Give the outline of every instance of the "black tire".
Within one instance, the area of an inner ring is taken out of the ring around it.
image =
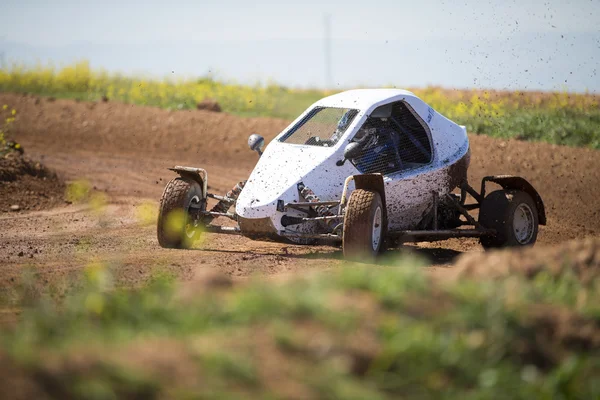
[[[481,237],[480,242],[484,248],[491,248],[512,247],[532,245],[536,242],[539,228],[538,211],[535,203],[531,196],[525,192],[514,190],[499,190],[493,192],[486,196],[482,203],[479,216],[479,221],[483,227],[493,229],[497,232],[496,235]]]
[[[343,253],[345,258],[358,260],[373,260],[384,248],[384,243],[386,231],[384,220],[384,206],[378,192],[361,189],[357,189],[352,192],[347,205],[344,219],[342,243]],[[380,230],[379,240],[374,239],[378,226]]]
[[[189,248],[195,241],[199,239],[202,233],[201,218],[194,217],[194,213],[190,213],[190,205],[193,203],[199,203],[204,205],[202,210],[206,209],[201,186],[197,182],[179,177],[171,180],[166,186],[161,197],[157,227],[157,235],[159,244],[163,247],[168,248]]]

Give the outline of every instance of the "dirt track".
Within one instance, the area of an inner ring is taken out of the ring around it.
[[[226,191],[249,174],[258,156],[246,148],[247,135],[257,131],[270,140],[287,125],[287,121],[262,118],[239,118],[222,113],[203,111],[173,111],[111,103],[88,103],[6,94],[0,94],[0,104],[9,104],[18,110],[16,136],[31,157],[38,158],[67,180],[86,179],[99,191],[108,195],[109,203],[101,214],[95,214],[85,205],[65,205],[50,210],[25,213],[0,213],[0,287],[6,287],[17,279],[25,265],[34,265],[46,280],[59,280],[77,274],[79,270],[94,260],[113,265],[116,279],[128,285],[143,281],[157,267],[187,280],[206,271],[217,270],[233,276],[244,277],[255,273],[281,276],[287,273],[335,268],[342,266],[340,249],[332,247],[305,247],[252,241],[242,237],[209,235],[194,251],[166,250],[158,246],[153,225],[140,226],[136,216],[141,204],[149,200],[157,202],[165,183],[174,175],[165,168],[177,164],[201,166],[209,170],[209,187],[217,193]],[[592,150],[510,140],[506,141],[471,135],[472,158],[469,179],[476,187],[483,176],[491,174],[514,174],[524,176],[539,190],[546,205],[548,224],[541,229],[538,244],[555,244],[570,239],[600,234],[600,153]],[[453,258],[465,251],[482,251],[476,240],[450,240],[393,251],[387,262],[400,251],[414,250],[429,258],[435,273],[448,269]]]

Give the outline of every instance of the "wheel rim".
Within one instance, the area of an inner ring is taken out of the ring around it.
[[[533,236],[534,232],[534,215],[532,209],[527,204],[523,203],[516,208],[513,220],[513,229],[514,235],[518,243],[523,245],[528,244],[531,240]]]
[[[381,207],[377,207],[373,220],[372,231],[372,247],[374,251],[378,250],[381,239],[382,233],[382,214]]]
[[[192,239],[195,235],[199,224],[198,218],[194,218],[194,216],[189,212],[192,204],[199,204],[201,199],[197,196],[193,196],[188,205],[186,214],[185,233],[188,239]]]

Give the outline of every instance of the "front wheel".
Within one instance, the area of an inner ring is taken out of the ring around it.
[[[525,192],[516,190],[497,190],[486,196],[481,205],[479,220],[482,226],[497,231],[494,235],[481,237],[481,244],[485,248],[514,247],[532,245],[536,242],[539,228],[538,211],[535,203],[531,196]]]
[[[383,242],[385,238],[384,206],[379,193],[374,191],[360,189],[356,189],[352,193],[348,201],[344,218],[342,244],[344,257],[351,259],[374,259],[383,248]]]
[[[168,248],[187,248],[191,246],[193,242],[199,239],[202,233],[201,218],[201,212],[205,210],[206,205],[201,186],[195,181],[179,177],[171,180],[166,186],[161,197],[157,227],[157,235],[159,244],[163,247]]]

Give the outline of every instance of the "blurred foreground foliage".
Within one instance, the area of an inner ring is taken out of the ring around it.
[[[543,272],[533,276],[514,274],[493,280],[430,280],[416,266],[419,261],[405,260],[393,266],[364,268],[351,264],[337,272],[279,282],[262,280],[236,285],[225,277],[214,276],[177,286],[169,276],[157,276],[144,287],[133,290],[114,287],[109,270],[99,262],[89,266],[78,284],[65,296],[54,297],[50,292],[33,297],[25,288],[34,286],[35,270],[23,277],[21,299],[12,298],[13,305],[25,306],[19,322],[0,333],[0,392],[18,387],[24,397],[85,398],[233,398],[456,399],[600,399],[600,280],[595,278],[584,283],[569,271],[554,275]]]
[[[286,88],[274,83],[257,83],[253,85],[244,85],[233,82],[220,82],[210,76],[193,79],[147,79],[143,77],[129,77],[91,69],[88,62],[84,61],[58,69],[51,65],[39,65],[33,68],[15,64],[10,69],[0,70],[0,91],[26,92],[44,95],[93,101],[105,100],[175,109],[192,109],[203,100],[210,99],[216,100],[224,111],[243,116],[265,116],[289,119],[295,118],[311,104],[322,97],[335,93],[327,90]],[[587,146],[600,149],[600,119],[599,96],[561,92],[486,91],[480,90],[453,90],[436,87],[411,89],[414,93],[439,112],[457,122],[467,126],[469,132],[497,137],[542,141],[573,146]]]
[[[24,151],[21,145],[12,138],[12,126],[15,120],[15,116],[17,115],[17,111],[5,104],[0,107],[0,158],[11,152],[17,152],[23,154]]]

